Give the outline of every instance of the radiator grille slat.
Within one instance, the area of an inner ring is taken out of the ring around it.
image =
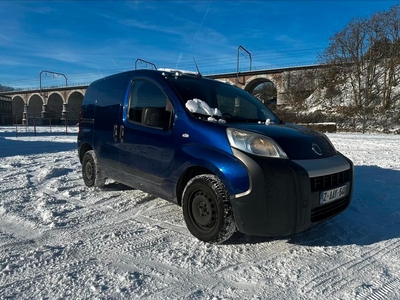
[[[312,192],[319,191],[328,190],[350,181],[350,170],[346,170],[338,173],[316,177],[310,178],[311,190]]]
[[[310,178],[311,190],[313,192],[319,192],[329,190],[337,187],[343,185],[351,180],[351,171],[349,170],[336,173],[317,177]],[[350,200],[350,196],[343,197],[345,198],[324,205],[318,206],[311,211],[311,222],[318,222],[329,218],[337,214],[346,209],[349,204]]]

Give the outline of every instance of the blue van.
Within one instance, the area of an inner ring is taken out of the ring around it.
[[[84,183],[89,187],[102,187],[108,178],[173,202],[181,206],[188,230],[201,241],[219,243],[229,239],[236,230],[249,235],[272,236],[287,236],[303,231],[344,211],[350,205],[353,189],[353,163],[337,151],[325,135],[309,129],[283,122],[255,97],[240,88],[215,80],[205,78],[198,74],[172,70],[148,70],[144,69],[125,72],[97,80],[90,85],[83,100],[78,138],[78,149]]]

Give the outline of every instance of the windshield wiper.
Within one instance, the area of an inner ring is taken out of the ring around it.
[[[229,123],[255,123],[266,124],[268,123],[269,125],[278,124],[284,124],[284,122],[279,119],[274,119],[267,122],[268,119],[254,118],[256,119],[242,117],[240,116],[224,116],[224,119]]]
[[[264,122],[267,120],[263,119],[252,119],[239,116],[226,116],[224,117],[227,122],[235,122],[252,123]]]

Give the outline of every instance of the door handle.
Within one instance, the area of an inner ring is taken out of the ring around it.
[[[119,141],[118,140],[118,127],[115,123],[113,131],[113,137],[115,142]]]
[[[125,136],[124,131],[124,125],[120,125],[120,142],[123,143],[124,143],[124,134]]]

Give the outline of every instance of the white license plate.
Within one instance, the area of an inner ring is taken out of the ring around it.
[[[320,193],[320,203],[321,205],[324,204],[334,201],[343,197],[346,196],[347,188],[347,186],[345,185],[331,190],[325,191]]]

